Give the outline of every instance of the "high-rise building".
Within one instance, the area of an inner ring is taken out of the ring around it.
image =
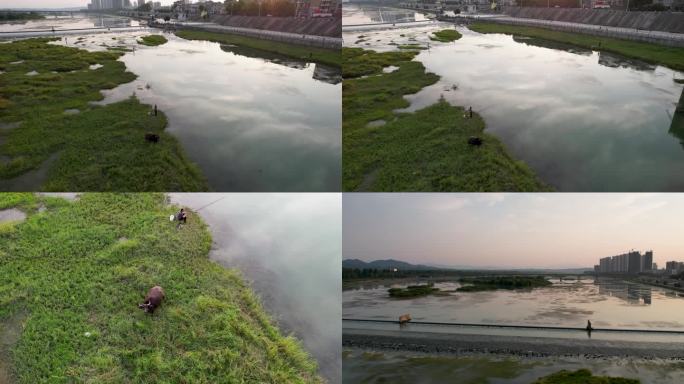
[[[653,251],[649,250],[649,251],[645,252],[643,256],[642,255],[641,272],[651,272],[653,268]]]
[[[637,251],[632,251],[628,253],[628,265],[627,272],[630,274],[638,274],[641,270],[642,265],[641,258],[641,254]]]

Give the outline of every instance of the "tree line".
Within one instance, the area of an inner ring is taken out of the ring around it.
[[[45,17],[36,12],[21,12],[23,13],[15,12],[4,12],[0,12],[0,21],[28,20],[43,19]]]

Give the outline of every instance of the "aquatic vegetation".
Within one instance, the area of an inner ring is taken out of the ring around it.
[[[458,279],[463,284],[468,284],[458,288],[457,291],[470,292],[484,291],[502,289],[516,289],[533,288],[550,286],[553,284],[542,276],[491,276],[489,277],[471,277]]]
[[[419,44],[403,44],[396,46],[400,49],[407,50],[424,50],[428,48]]]
[[[137,42],[142,45],[151,46],[157,46],[162,45],[168,42],[168,41],[165,36],[159,35],[147,35],[149,36],[144,36],[139,40]]]
[[[430,283],[429,284],[409,286],[405,288],[390,288],[388,291],[390,297],[401,298],[406,298],[424,296],[431,294],[436,293],[440,291],[438,288],[434,288],[434,284]]]
[[[181,30],[176,32],[176,36],[189,40],[203,40],[215,42],[223,44],[231,44],[245,46],[269,52],[273,52],[297,59],[329,65],[337,68],[341,67],[341,58],[340,51],[336,49],[327,49],[265,40],[244,36],[234,35],[230,34],[192,30]]]
[[[533,384],[638,384],[641,382],[636,379],[631,379],[615,377],[601,376],[594,376],[588,369],[582,369],[575,371],[562,370],[558,372],[534,381]]]
[[[413,113],[398,113],[394,111],[410,105],[404,97],[438,81],[439,77],[432,73],[427,73],[422,63],[413,60],[418,51],[377,52],[355,48],[343,48],[343,151],[343,190],[348,191],[536,191],[548,189],[525,164],[512,158],[497,138],[484,132],[485,124],[480,115],[466,116],[464,108],[451,106],[444,100]],[[470,136],[482,137],[484,144],[476,147],[468,144]],[[367,126],[370,121],[385,120],[386,124],[379,126]],[[398,67],[394,72],[383,73],[382,69],[391,65]]]
[[[143,105],[135,98],[104,106],[94,105],[90,102],[104,99],[100,91],[133,81],[137,76],[127,71],[124,63],[117,60],[124,53],[115,51],[93,52],[51,44],[52,39],[28,39],[0,45],[0,70],[5,71],[0,80],[0,123],[22,122],[20,127],[2,132],[4,142],[0,147],[0,154],[11,158],[8,162],[0,163],[0,190],[8,188],[12,178],[47,166],[45,180],[36,181],[35,189],[63,191],[100,191],[104,190],[125,191],[201,191],[207,189],[207,184],[198,168],[188,160],[177,140],[164,131],[167,121],[163,113],[153,114],[151,106]],[[159,143],[153,145],[144,141],[144,135],[149,132],[157,134],[162,138]],[[37,71],[37,76],[25,76],[29,71]],[[89,68],[97,64],[95,71]]]
[[[315,363],[294,337],[282,335],[238,271],[224,268],[208,259],[212,238],[205,223],[192,211],[186,225],[179,229],[167,219],[178,208],[168,205],[166,196],[160,193],[135,194],[85,193],[76,201],[30,194],[0,194],[0,207],[16,207],[28,213],[26,221],[15,225],[12,232],[0,234],[0,330],[18,316],[22,317],[19,340],[9,347],[10,365],[18,383],[67,382],[117,383],[207,383],[211,382],[320,383]],[[152,317],[136,307],[153,285],[161,285],[168,296]]]
[[[589,49],[610,52],[637,59],[650,63],[663,65],[676,70],[684,70],[684,48],[678,47],[672,47],[655,44],[595,36],[583,34],[555,31],[547,29],[534,27],[507,25],[477,21],[467,28],[480,33],[498,33],[533,37],[541,39],[571,44]]]
[[[442,42],[451,42],[460,39],[462,36],[457,30],[453,29],[445,29],[433,33],[430,37],[429,35],[430,40]]]

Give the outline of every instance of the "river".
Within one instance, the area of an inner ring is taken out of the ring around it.
[[[684,78],[684,74],[667,68],[581,48],[500,34],[481,34],[460,26],[456,28],[464,37],[452,43],[436,43],[429,40],[429,33],[446,28],[455,28],[452,24],[440,23],[431,25],[363,30],[348,29],[343,34],[345,46],[387,51],[401,44],[420,44],[426,47],[415,59],[423,63],[427,70],[442,77],[437,83],[407,97],[411,104],[407,111],[413,111],[435,103],[442,97],[454,105],[470,107],[484,117],[487,127],[486,131],[498,137],[514,157],[527,163],[543,181],[560,191],[684,191],[684,140],[673,119],[675,109],[684,87],[673,80]],[[354,13],[372,14],[374,7],[360,6],[367,11]],[[342,22],[355,24],[356,16]]]
[[[124,47],[135,50],[121,57],[129,70],[138,76],[137,80],[105,92],[105,103],[114,102],[136,95],[142,102],[156,106],[167,115],[169,122],[167,131],[178,138],[190,160],[198,165],[208,180],[210,189],[216,191],[339,191],[341,175],[341,88],[339,71],[332,68],[259,51],[209,42],[184,40],[171,34],[165,34],[169,42],[161,46],[148,48],[135,43],[140,36],[162,32],[157,30],[114,32],[110,33],[94,33],[86,31],[79,35],[68,34],[57,43],[90,50],[104,50],[110,47]],[[99,22],[88,17],[76,17],[62,22],[88,27]],[[48,29],[56,23],[51,19],[32,21],[28,28]],[[17,28],[24,28],[25,24],[12,24]]]
[[[272,315],[286,335],[291,332],[301,340],[304,346],[319,363],[321,374],[332,384],[339,383],[341,375],[341,296],[340,292],[341,270],[341,197],[336,194],[170,194],[172,202],[197,210],[210,228],[214,242],[210,258],[228,267],[240,270],[261,298],[268,313]]]

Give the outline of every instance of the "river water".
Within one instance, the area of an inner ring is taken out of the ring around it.
[[[75,13],[68,15],[46,15],[45,19],[35,20],[4,22],[0,22],[0,32],[36,31],[49,30],[53,28],[57,31],[72,29],[107,28],[138,27],[141,24],[137,21],[129,18],[103,15],[87,15],[80,13]]]
[[[502,140],[512,155],[528,164],[544,182],[561,191],[684,191],[684,138],[673,122],[675,108],[684,88],[672,79],[684,77],[684,73],[590,50],[497,34],[481,34],[462,27],[457,27],[464,37],[452,43],[429,42],[430,32],[455,26],[448,24],[433,25],[344,32],[345,46],[355,46],[382,51],[397,49],[395,45],[417,43],[430,48],[421,52],[416,58],[430,71],[442,77],[439,82],[407,97],[411,104],[409,112],[435,103],[441,96],[454,105],[469,107],[483,116],[487,125],[487,131]],[[342,22],[352,24],[353,19]]]
[[[286,334],[294,333],[318,362],[321,374],[331,383],[339,383],[341,375],[341,296],[340,292],[341,270],[341,196],[333,194],[170,194],[172,202],[196,210],[208,224],[212,233],[214,243],[210,258],[228,267],[240,270],[261,298],[267,310],[275,319]]]
[[[166,131],[178,138],[190,160],[197,164],[207,178],[211,189],[217,191],[339,191],[341,172],[341,89],[339,70],[254,50],[203,41],[188,41],[166,33],[169,43],[156,47],[147,47],[136,44],[136,38],[161,31],[144,31],[69,35],[55,44],[64,44],[90,50],[103,50],[109,47],[126,47],[134,50],[121,58],[129,70],[139,76],[137,80],[105,92],[105,103],[119,101],[135,94],[144,103],[157,106],[170,120]],[[32,23],[31,28],[55,24],[48,19]],[[78,25],[93,24],[91,19],[76,18]]]
[[[551,280],[554,285],[532,290],[503,290],[476,292],[453,292],[445,296],[428,296],[401,300],[390,298],[386,286],[343,291],[343,318],[396,320],[400,314],[410,313],[414,321],[445,322],[460,323],[573,327],[582,328],[589,319],[595,328],[654,329],[684,331],[684,298],[675,291],[616,279],[603,278],[569,281]],[[461,285],[456,282],[435,283],[435,287],[445,291],[454,291]]]

